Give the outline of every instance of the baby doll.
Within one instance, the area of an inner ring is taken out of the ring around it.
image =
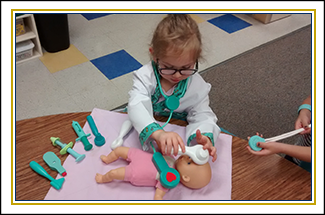
[[[111,163],[121,157],[122,158],[130,162],[127,166],[111,170],[103,175],[96,173],[95,179],[97,183],[105,183],[110,182],[115,179],[127,181],[136,186],[152,186],[156,187],[156,190],[154,198],[156,200],[162,200],[168,189],[162,186],[158,179],[159,179],[159,174],[152,161],[152,154],[143,151],[139,149],[126,147],[117,147],[110,153],[107,156],[103,155],[100,156],[101,160],[107,164]],[[204,187],[210,182],[212,175],[211,168],[209,162],[203,165],[199,165],[193,162],[191,158],[186,155],[182,155],[176,160],[169,156],[164,157],[170,167],[174,167],[180,174],[180,182],[185,186],[192,189],[198,189]]]

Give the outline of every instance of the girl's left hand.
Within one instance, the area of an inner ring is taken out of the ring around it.
[[[196,139],[197,143],[203,145],[203,149],[205,150],[206,149],[208,150],[210,155],[213,157],[212,161],[214,162],[217,158],[216,149],[213,145],[210,139],[206,136],[202,135],[199,129],[196,132]]]

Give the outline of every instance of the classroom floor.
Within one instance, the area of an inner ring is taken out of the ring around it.
[[[95,108],[111,110],[127,103],[128,99],[128,92],[132,86],[132,72],[150,61],[148,49],[152,34],[157,24],[167,14],[68,14],[70,45],[68,49],[54,53],[48,53],[43,48],[43,56],[37,59],[33,59],[16,65],[15,84],[16,88],[15,92],[16,100],[15,106],[16,112],[16,120],[19,120],[54,114],[73,112],[91,111]],[[199,63],[199,71],[204,72],[212,67],[247,51],[281,37],[312,23],[310,14],[292,14],[288,17],[266,24],[254,19],[250,14],[191,14],[198,24],[202,35],[204,61]]]

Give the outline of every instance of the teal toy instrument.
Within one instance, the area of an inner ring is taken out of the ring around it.
[[[43,155],[43,159],[48,166],[49,166],[51,170],[55,170],[55,171],[59,172],[60,175],[65,176],[67,175],[66,171],[61,164],[61,160],[56,156],[56,154],[50,151],[48,152],[47,152]]]
[[[162,185],[166,188],[171,189],[175,187],[179,184],[180,180],[180,176],[177,170],[173,168],[169,167],[166,161],[160,152],[156,152],[153,154],[152,161],[160,174],[160,181]]]
[[[87,118],[88,123],[95,137],[94,141],[95,145],[100,147],[101,146],[105,144],[105,142],[106,142],[104,137],[99,133],[96,125],[91,115],[88,115]]]
[[[86,135],[78,122],[74,121],[72,123],[72,127],[73,127],[75,131],[78,136],[78,138],[76,140],[77,143],[80,139],[84,146],[84,149],[87,151],[91,150],[93,146],[89,142],[87,138],[89,135],[90,137],[90,133]]]
[[[31,161],[29,164],[32,169],[37,173],[45,177],[51,181],[50,183],[54,188],[58,190],[62,188],[63,183],[65,180],[64,178],[56,179],[55,179],[48,174],[47,172],[41,165],[34,161]]]
[[[60,154],[63,155],[67,153],[67,152],[71,154],[76,160],[76,162],[82,161],[85,157],[85,154],[80,154],[75,151],[72,149],[73,143],[71,142],[68,144],[62,143],[58,137],[50,137],[51,141],[54,146],[59,145],[61,147]]]
[[[270,138],[265,139],[257,135],[250,137],[249,141],[249,145],[251,149],[255,151],[259,151],[263,149],[256,144],[259,142],[274,142],[290,137],[302,132],[302,131],[306,130],[303,128],[299,128],[301,129],[297,129],[290,132],[285,133],[281,135],[280,135]],[[306,127],[310,128],[311,126],[311,124],[310,124]]]

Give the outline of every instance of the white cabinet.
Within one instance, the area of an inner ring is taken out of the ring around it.
[[[16,44],[24,41],[31,40],[34,44],[33,52],[32,56],[15,62],[18,63],[16,64],[21,63],[27,61],[31,59],[37,58],[43,55],[42,49],[39,38],[37,30],[36,25],[33,14],[23,14],[25,15],[16,16],[16,21],[22,19],[23,19],[24,23],[25,30],[26,32],[25,33],[18,36],[16,36]]]

